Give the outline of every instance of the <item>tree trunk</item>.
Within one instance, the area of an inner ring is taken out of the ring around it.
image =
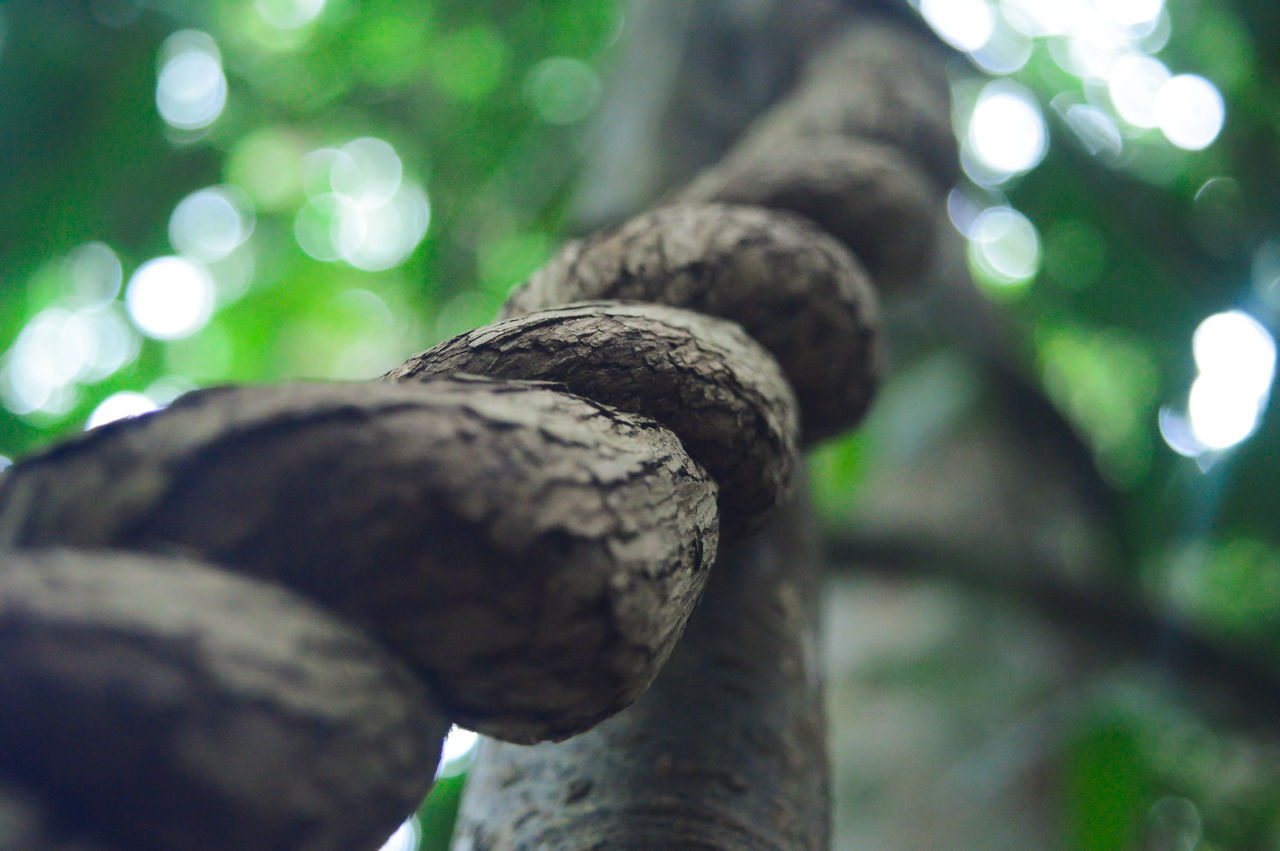
[[[807,498],[800,498],[783,508],[762,531],[722,551],[704,597],[674,653],[650,690],[633,707],[570,741],[529,747],[485,741],[469,778],[453,846],[456,851],[496,849],[820,849],[828,847],[829,790],[816,624],[820,573]]]

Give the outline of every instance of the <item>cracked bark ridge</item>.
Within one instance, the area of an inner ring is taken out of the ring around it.
[[[686,634],[652,688],[629,709],[569,742],[524,748],[485,741],[470,774],[455,833],[453,851],[569,851],[573,849],[721,849],[725,851],[825,851],[829,846],[829,790],[816,628],[820,580],[812,521],[803,503],[783,507],[762,532],[726,548]]]
[[[554,380],[572,393],[656,420],[679,436],[692,458],[706,468],[718,484],[722,536],[736,535],[758,525],[785,494],[797,458],[798,414],[792,391],[775,360],[734,323],[664,305],[612,302],[583,302],[496,323],[457,336],[413,358],[383,377],[395,381],[428,380],[434,376],[467,373],[499,378]]]
[[[11,467],[0,490],[0,546],[62,545],[190,552],[305,593],[370,631],[429,678],[454,721],[501,738],[524,741],[568,736],[619,710],[643,691],[667,657],[700,593],[717,546],[716,485],[669,431],[647,419],[529,383],[471,379],[408,385],[371,383],[224,388],[187,394],[164,411],[102,427]]]
[[[0,726],[0,767],[7,780],[38,795],[43,811],[12,797],[7,803],[26,812],[17,830],[5,824],[3,834],[89,834],[120,849],[236,848],[251,851],[291,847],[334,851],[377,846],[415,809],[431,782],[448,721],[421,681],[379,644],[351,626],[286,590],[183,559],[150,557],[129,553],[38,550],[0,554],[0,693],[5,719]]]
[[[655,302],[689,309],[735,321],[778,360],[800,404],[803,441],[810,442],[831,435],[857,422],[869,405],[876,379],[874,328],[876,307],[865,272],[845,247],[808,220],[790,213],[745,206],[709,204],[667,206],[636,218],[615,229],[567,245],[511,295],[504,309],[505,317],[518,316],[568,302],[598,298]]]
[[[816,57],[793,94],[751,126],[739,148],[753,153],[790,147],[797,139],[820,137],[866,138],[894,147],[919,164],[941,190],[952,187],[960,177],[959,156],[951,120],[950,91],[942,54],[935,40],[873,16],[861,16],[848,32]]]
[[[920,168],[889,146],[863,139],[818,137],[792,139],[785,145],[730,157],[720,165],[706,171],[676,196],[682,202],[717,202],[754,205],[790,211],[807,217],[848,246],[867,269],[881,292],[903,290],[920,279],[932,261],[937,235],[938,199],[935,187]]]

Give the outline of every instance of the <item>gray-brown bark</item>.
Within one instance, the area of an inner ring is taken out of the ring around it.
[[[706,366],[691,389],[668,381],[707,355],[753,350],[751,343],[714,334],[665,350],[674,365],[654,370],[677,403],[651,407],[638,387],[594,402],[531,384],[442,379],[414,384],[230,389],[196,394],[159,415],[102,429],[15,467],[0,487],[0,546],[70,545],[187,552],[299,589],[378,637],[430,683],[452,718],[515,741],[563,737],[594,724],[634,699],[663,663],[700,591],[717,544],[716,486],[667,429],[612,404],[674,419],[771,366]],[[498,751],[523,754],[522,772],[476,788],[534,808],[478,819],[495,805],[471,798],[472,838],[507,836],[501,820],[566,846],[811,848],[826,842],[825,772],[812,663],[813,579],[791,574],[808,528],[794,521],[730,557],[707,611],[661,686],[636,710],[562,750]],[[712,313],[740,323],[778,359],[800,401],[808,442],[836,432],[861,416],[874,386],[873,301],[860,265],[845,247],[801,216],[746,206],[682,204],[657,211],[601,236],[570,246],[515,295],[509,316],[584,298],[640,298]],[[908,219],[924,206],[927,179],[912,172],[911,158],[945,182],[949,133],[932,72],[911,67],[910,42],[890,31],[821,66],[778,117],[763,121],[735,164],[734,186],[759,184],[753,202],[800,208],[864,249],[884,277],[899,276],[915,251],[880,247],[876,218]],[[786,387],[770,372],[759,386],[715,402],[726,423],[754,428],[766,445],[714,446],[723,424],[679,428],[735,490],[723,499],[733,529],[747,526],[775,497],[794,443]],[[541,339],[510,368],[587,390],[617,388],[577,362],[587,318]],[[465,336],[443,356],[443,369],[499,371],[517,346],[502,334],[542,323],[536,318]],[[35,783],[45,799],[102,780],[89,771]],[[69,706],[98,681],[82,666],[68,675]],[[866,196],[842,208],[825,188],[830,176]],[[186,646],[160,623],[153,630],[161,658]],[[144,666],[128,692],[145,704],[157,679]],[[568,378],[533,362],[539,347],[557,350]],[[264,772],[228,770],[223,779],[253,792]],[[222,800],[213,793],[193,823],[212,823]],[[602,364],[637,346],[634,339],[602,348]],[[860,137],[899,146],[905,156],[879,155]],[[172,711],[200,719],[198,695]],[[547,793],[568,809],[566,822],[550,815]],[[63,717],[73,739],[94,728]],[[181,847],[182,838],[158,834],[159,847]],[[854,147],[837,155],[826,140],[838,138]],[[529,785],[543,779],[569,783],[540,791]],[[799,166],[793,151],[823,152]],[[237,729],[234,738],[254,746],[256,736]],[[201,809],[199,790],[183,804]]]
[[[733,201],[781,208],[804,216],[835,234],[870,264],[878,283],[897,286],[919,277],[933,256],[939,196],[958,174],[955,140],[951,134],[947,83],[929,38],[890,23],[860,16],[833,53],[812,64],[801,87],[785,104],[760,120],[725,164],[706,172],[695,185],[673,195],[682,205],[640,217],[613,231],[570,246],[512,297],[509,315],[573,297],[650,298],[719,314],[737,320],[777,356],[798,391],[807,441],[852,423],[867,399],[832,398],[850,386],[807,358],[835,360],[849,355],[817,351],[824,344],[866,352],[848,338],[789,332],[814,325],[793,321],[802,299],[769,300],[806,273],[781,263],[770,269],[750,239],[740,242],[745,250],[720,252],[699,228],[699,215],[735,216],[742,207],[696,208],[691,201]],[[767,733],[752,740],[757,752],[741,746],[734,708],[762,709],[751,699],[703,708],[707,684],[724,682],[720,640],[726,634],[753,648],[748,660],[769,656],[747,638],[770,634],[778,646],[803,646],[814,621],[787,623],[790,634],[754,626],[759,612],[746,605],[724,616],[719,590],[732,568],[723,558],[710,590],[671,662],[651,690],[630,709],[567,744],[524,749],[492,744],[483,750],[468,790],[457,848],[820,848],[826,846],[826,774],[822,758],[769,761],[780,750]],[[750,293],[743,314],[726,311],[701,295],[704,279],[716,279],[721,267],[704,268],[689,247],[701,241],[735,273],[745,269],[742,291]],[[766,671],[745,667],[739,686],[748,697],[773,682]],[[764,712],[762,730],[793,731],[795,720]],[[762,796],[776,788],[793,806],[773,807]],[[769,768],[740,786],[740,766]],[[816,726],[802,738],[820,752],[823,733]],[[695,754],[685,773],[671,770],[685,752]],[[704,619],[724,618],[713,632],[700,629]],[[793,360],[786,346],[811,346]],[[737,790],[742,809],[724,806]],[[782,346],[770,344],[770,332],[780,332]]]
[[[670,651],[700,593],[716,549],[715,485],[670,432],[645,419],[542,387],[515,382],[442,379],[425,384],[294,385],[221,389],[190,394],[163,412],[97,429],[9,469],[0,496],[0,546],[63,545],[188,552],[300,590],[371,631],[429,677],[454,719],[497,736],[523,741],[569,735],[618,710],[645,689]]]
[[[432,778],[448,720],[422,683],[375,640],[289,591],[191,561],[106,551],[38,550],[0,555],[0,774],[9,783],[38,794],[42,804],[9,800],[19,824],[17,848],[52,848],[51,837],[92,835],[120,849],[219,848],[254,849],[345,849],[377,846],[415,806]]]
[[[788,505],[759,533],[725,549],[685,637],[650,690],[628,709],[590,731],[563,743],[522,747],[487,741],[470,776],[453,848],[459,851],[558,849],[825,849],[828,841],[828,784],[816,634],[819,571],[806,503]]]
[[[682,202],[701,201],[753,204],[802,214],[845,243],[868,269],[881,292],[893,293],[919,281],[934,257],[940,196],[958,177],[958,156],[950,119],[949,89],[935,41],[893,20],[863,15],[809,65],[797,90],[755,122],[722,163],[708,169],[675,196]]]
[[[747,125],[795,84],[805,57],[840,18],[845,0],[720,0],[714,3],[655,3],[650,0],[633,0],[625,4],[626,40],[607,85],[613,91],[585,134],[591,150],[576,189],[575,218],[584,233],[617,223],[654,204],[660,192],[686,181],[699,169],[717,158],[738,138]]]
[[[945,75],[941,45],[933,38],[902,26],[899,22],[865,14],[852,20],[846,33],[814,58],[795,93],[755,122],[745,135],[739,153],[783,149],[805,139],[868,139],[896,149],[921,166],[939,188],[952,187],[961,173],[957,145],[951,122],[950,89]]]
[[[504,316],[517,316],[567,302],[600,298],[647,301],[691,309],[737,322],[777,359],[793,388],[801,409],[802,439],[808,443],[839,431],[860,419],[871,399],[876,373],[874,336],[875,302],[865,272],[844,246],[806,220],[795,215],[753,207],[707,204],[666,207],[640,216],[615,229],[566,246],[511,296],[504,308]]]
[[[488,325],[448,340],[387,374],[386,379],[402,381],[465,373],[501,378],[553,381],[575,394],[653,419],[677,434],[693,459],[703,465],[718,484],[722,534],[732,535],[759,524],[785,494],[796,458],[799,423],[792,392],[774,359],[734,324],[705,315],[653,304],[586,301]]]
[[[919,281],[933,259],[939,198],[936,187],[914,163],[893,148],[866,139],[822,138],[793,140],[784,146],[744,152],[703,173],[676,196],[682,202],[716,202],[757,205],[802,214],[844,243],[865,266],[881,292],[902,290]]]

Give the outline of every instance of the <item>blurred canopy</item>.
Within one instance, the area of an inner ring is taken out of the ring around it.
[[[887,306],[892,372],[867,428],[818,448],[811,463],[819,510],[837,557],[879,570],[839,572],[831,587],[829,644],[839,847],[952,847],[1280,848],[1280,773],[1273,732],[1246,704],[1280,680],[1280,547],[1275,524],[1280,486],[1280,419],[1268,407],[1280,296],[1280,6],[1266,0],[917,0],[899,5],[954,47],[954,119],[967,176],[945,201],[956,244],[928,290]],[[14,0],[0,5],[0,185],[0,454],[15,459],[90,424],[163,406],[186,389],[223,382],[371,378],[438,341],[491,320],[505,295],[601,206],[577,177],[595,173],[625,110],[609,73],[635,39],[658,39],[637,4],[436,0]],[[441,847],[459,787],[441,782],[422,814],[422,847]],[[720,57],[745,69],[785,39],[763,37]],[[698,12],[745,18],[772,3],[727,0]],[[1217,652],[1239,664],[1188,674],[1188,660]],[[816,34],[789,33],[801,55],[817,48]],[[687,20],[676,47],[701,36]],[[656,71],[649,89],[677,86]],[[952,814],[932,826],[920,811]]]

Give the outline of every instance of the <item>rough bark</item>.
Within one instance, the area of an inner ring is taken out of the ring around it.
[[[11,798],[25,812],[16,835],[93,835],[121,848],[347,849],[377,846],[417,805],[431,780],[449,722],[420,680],[373,639],[288,591],[187,560],[100,551],[40,550],[0,555],[0,771],[9,782],[40,794],[42,812]]]
[[[771,849],[793,851],[828,847],[828,779],[816,633],[819,573],[807,505],[799,501],[781,510],[763,531],[725,550],[686,634],[652,688],[630,708],[569,742],[523,747],[486,741],[468,782],[453,846],[456,851],[499,849]]]
[[[787,291],[805,278],[804,262],[769,264],[772,235],[762,226],[727,250],[707,234],[729,221],[730,234],[754,230],[734,223],[734,216],[769,216],[743,207],[694,207],[692,201],[733,201],[778,207],[806,216],[866,256],[881,281],[893,286],[919,276],[933,255],[939,194],[958,174],[945,77],[928,40],[891,24],[859,17],[835,56],[815,63],[791,100],[758,122],[730,160],[675,197],[680,203],[569,247],[513,296],[509,316],[571,298],[646,298],[732,317],[775,354],[798,392],[807,441],[855,422],[870,394],[867,382],[848,381],[841,369],[851,350],[860,358],[871,350],[860,333],[821,326],[835,306],[822,294],[809,303],[821,317],[813,324],[803,312],[806,297]],[[523,749],[489,743],[473,770],[455,848],[824,848],[827,843],[826,771],[820,723],[804,709],[772,712],[755,701],[776,685],[786,667],[752,667],[783,647],[812,647],[813,617],[761,628],[747,599],[757,578],[727,555],[684,639],[652,689],[627,711],[566,744]],[[793,679],[775,707],[813,695]],[[722,307],[717,300],[742,297],[744,306]],[[802,543],[810,530],[790,527]],[[736,276],[721,287],[721,269]],[[757,593],[777,592],[767,582]]]
[[[950,89],[942,60],[943,50],[934,37],[905,28],[898,21],[863,15],[852,21],[846,33],[812,61],[795,93],[751,125],[739,150],[745,154],[785,148],[804,139],[858,138],[876,141],[898,150],[921,166],[938,187],[951,187],[959,178],[960,170],[957,143],[951,122]]]
[[[879,291],[900,291],[919,281],[932,261],[937,236],[935,222],[939,205],[937,188],[914,163],[890,146],[862,139],[817,138],[792,140],[784,146],[730,157],[721,165],[708,170],[675,196],[682,202],[717,202],[754,205],[790,211],[811,219],[830,234],[843,242],[866,267]]]
[[[715,485],[669,431],[646,419],[538,386],[513,382],[443,379],[421,385],[362,384],[227,388],[190,394],[158,414],[99,428],[9,469],[0,494],[0,546],[50,545],[186,551],[298,589],[369,630],[429,677],[454,720],[493,735],[523,742],[567,736],[608,716],[643,692],[667,656],[702,588],[717,545]]]
[[[876,376],[874,335],[875,301],[864,271],[844,246],[802,217],[751,207],[708,204],[666,207],[638,217],[615,229],[568,245],[510,296],[503,315],[517,316],[572,301],[601,298],[646,301],[687,308],[737,322],[776,358],[794,389],[801,410],[802,440],[811,443],[857,422],[870,403]]]
[[[568,736],[608,716],[641,693],[670,651],[703,585],[716,545],[715,485],[669,431],[644,417],[526,383],[439,380],[419,384],[228,389],[197,394],[158,415],[101,429],[14,468],[0,487],[0,546],[68,545],[193,552],[255,576],[289,583],[378,637],[432,684],[449,713],[467,725],[516,741]],[[727,558],[707,608],[661,685],[638,708],[563,749],[498,750],[515,768],[487,782],[493,797],[468,809],[473,824],[501,798],[533,806],[468,835],[478,846],[816,848],[826,843],[826,780],[813,653],[813,581],[794,552],[812,533],[794,519]],[[510,316],[582,298],[641,298],[709,312],[740,323],[778,358],[801,403],[805,440],[816,440],[855,422],[867,405],[874,379],[873,303],[860,265],[839,242],[799,216],[743,206],[683,205],[663,209],[564,251],[513,298]],[[844,167],[850,186],[864,185],[871,219],[918,201],[902,163],[913,157],[938,180],[946,180],[950,135],[935,79],[913,67],[908,42],[890,33],[828,63],[744,148],[799,180],[765,179],[760,203],[826,205],[830,222],[851,213],[823,200],[822,183]],[[74,706],[78,717],[64,720],[72,739],[94,729],[79,718],[102,674],[79,656],[117,653],[112,620],[105,640],[85,651],[57,628],[34,640],[53,642],[65,682],[0,653],[0,661],[53,695],[50,716]],[[834,137],[872,139],[905,150],[892,193],[868,177],[892,157],[830,157],[838,163],[814,174],[792,165],[795,151],[822,149]],[[199,695],[169,705],[151,668],[154,655],[127,690],[160,727],[203,717]],[[859,239],[883,271],[896,262],[851,218],[844,238]],[[69,780],[31,774],[14,782],[55,800]],[[183,800],[212,825],[223,799],[199,792]],[[227,787],[258,789],[265,771],[227,769]],[[80,779],[96,790],[110,769],[91,767]],[[34,730],[44,705],[18,701]],[[121,640],[119,651],[147,652],[147,640]],[[114,757],[128,769],[138,754],[119,745]],[[256,745],[256,733],[235,729],[233,737]],[[138,630],[165,633],[166,620]]]
[[[795,91],[755,122],[722,163],[708,169],[675,196],[679,200],[754,204],[804,215],[845,243],[866,266],[881,293],[896,293],[920,282],[936,250],[940,195],[959,178],[958,154],[950,117],[949,89],[936,39],[902,24],[901,20],[862,15],[811,62]]]
[[[793,394],[774,359],[734,324],[700,314],[658,305],[587,301],[489,325],[448,340],[387,374],[386,379],[402,381],[465,373],[501,378],[553,381],[575,394],[653,419],[677,434],[693,459],[704,466],[718,484],[722,534],[733,535],[759,524],[785,495],[797,454],[798,424]]]

